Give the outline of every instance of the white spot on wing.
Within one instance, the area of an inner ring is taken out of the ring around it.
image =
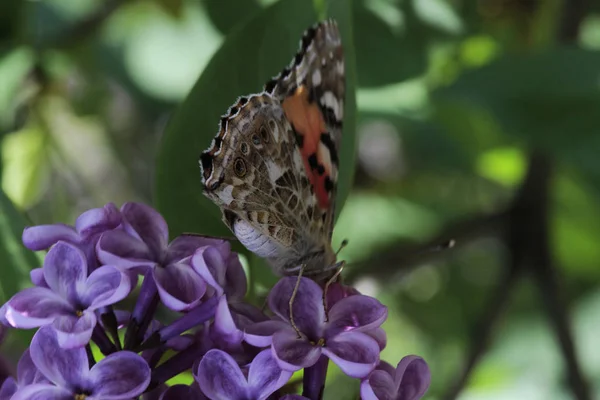
[[[319,69],[317,69],[313,71],[312,78],[312,84],[316,86],[320,85],[321,83],[321,73]]]
[[[340,104],[334,95],[331,91],[326,91],[323,95],[320,100],[323,105],[327,107],[332,109],[336,118],[336,119],[341,120],[342,118],[342,110],[340,106]]]
[[[222,202],[227,205],[230,205],[231,203],[234,199],[232,193],[233,189],[234,189],[233,185],[225,185],[224,189],[217,192],[217,195]]]
[[[321,142],[319,142],[319,149],[318,151],[319,155],[319,159],[328,174],[331,175],[332,171],[332,168],[331,157],[329,149]]]
[[[283,172],[279,165],[277,165],[274,161],[270,160],[268,161],[267,162],[267,168],[269,175],[269,181],[274,182],[283,175]]]

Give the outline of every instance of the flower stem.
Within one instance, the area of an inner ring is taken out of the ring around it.
[[[150,268],[146,273],[140,289],[139,295],[126,332],[124,349],[131,349],[135,348],[141,343],[147,328],[153,317],[160,300],[157,287],[153,277],[152,271]]]
[[[323,395],[329,359],[325,355],[321,355],[317,363],[312,366],[305,369],[303,379],[303,391],[302,395],[312,400],[322,400]]]
[[[92,335],[92,339],[102,353],[102,354],[107,355],[111,354],[117,351],[117,347],[109,338],[104,330],[100,325],[96,325],[93,331]]]

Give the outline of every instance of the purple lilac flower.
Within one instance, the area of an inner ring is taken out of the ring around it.
[[[167,224],[160,214],[150,207],[139,203],[125,203],[120,210],[123,219],[122,230],[116,230],[104,233],[97,244],[97,254],[100,261],[106,264],[116,265],[120,267],[144,274],[151,279],[144,279],[147,285],[155,284],[155,287],[146,289],[149,293],[141,294],[151,298],[153,293],[157,291],[163,304],[175,311],[187,311],[198,305],[206,291],[206,282],[189,266],[190,258],[199,247],[208,246],[216,248],[225,258],[230,256],[230,244],[223,240],[190,235],[183,235],[176,238],[169,244]]]
[[[429,371],[424,361],[416,356],[405,357],[395,369],[379,359],[379,352],[386,346],[386,335],[381,327],[388,310],[375,299],[361,294],[353,288],[335,283],[330,286],[324,301],[322,289],[310,279],[302,278],[293,305],[293,327],[289,303],[297,277],[283,278],[269,293],[268,304],[275,316],[270,318],[255,306],[244,302],[248,283],[238,256],[224,240],[188,235],[179,236],[169,244],[167,224],[154,209],[138,203],[126,203],[119,212],[113,204],[85,212],[73,226],[50,225],[27,228],[22,236],[26,245],[36,250],[52,246],[42,267],[31,272],[31,278],[36,287],[19,292],[0,309],[1,321],[14,327],[27,328],[42,326],[19,364],[17,379],[8,378],[0,388],[0,399],[132,399],[141,395],[144,400],[197,399],[265,399],[304,400],[321,398],[330,358],[349,376],[361,378],[362,398],[414,400],[422,396],[429,384]],[[145,277],[133,312],[111,308],[129,293],[140,272]],[[302,395],[280,395],[276,392],[289,380],[293,372],[304,367]],[[196,381],[191,385],[166,386],[165,381],[191,368]],[[183,315],[167,324],[156,313],[159,302]],[[94,366],[89,345],[91,338],[106,357]],[[143,352],[141,356],[121,349],[118,327],[126,327],[125,348]],[[164,361],[167,350],[173,353]]]
[[[65,400],[84,397],[89,400],[100,399],[127,400],[142,394],[146,389],[150,381],[150,369],[144,360],[137,354],[126,351],[116,352],[103,359],[91,368],[89,368],[89,360],[84,348],[68,349],[63,349],[58,346],[58,339],[55,332],[49,327],[41,327],[33,338],[30,349],[31,359],[35,366],[49,382],[34,383],[19,388],[12,398],[13,400],[48,399]]]
[[[232,357],[223,351],[214,348],[204,355],[195,372],[195,378],[204,394],[211,400],[245,400],[249,399],[264,400],[288,381],[292,373],[281,369],[273,358],[271,350],[264,350],[257,355],[248,368],[247,377]]]
[[[289,303],[297,278],[289,277],[280,280],[271,291],[268,298],[269,307],[280,319],[254,324],[246,329],[245,339],[248,343],[261,347],[271,345],[276,358],[282,368],[289,371],[293,371],[312,366],[317,362],[322,354],[326,356],[339,366],[341,370],[349,376],[362,378],[367,376],[379,362],[380,347],[377,341],[366,333],[374,330],[382,324],[387,316],[387,308],[374,298],[362,295],[349,296],[338,301],[329,309],[327,321],[322,299],[323,291],[314,281],[302,277],[293,305],[293,319],[300,332],[297,332],[290,323],[290,310]]]
[[[57,333],[60,346],[68,348],[83,346],[89,342],[97,320],[94,310],[118,302],[127,296],[130,290],[130,282],[128,276],[116,267],[107,265],[98,268],[88,275],[88,268],[86,258],[83,252],[72,244],[60,241],[46,254],[43,269],[44,279],[48,286],[28,288],[16,294],[6,303],[4,319],[12,326],[19,328],[32,328],[51,324]]]
[[[395,369],[387,363],[383,362],[361,383],[361,396],[363,400],[416,400],[421,398],[425,393],[429,386],[431,377],[429,369],[425,361],[421,358],[417,356],[411,355],[403,358],[399,363]]]
[[[41,225],[25,228],[22,237],[23,244],[28,248],[35,251],[48,249],[59,241],[70,243],[80,248],[86,254],[89,269],[92,270],[98,265],[95,251],[95,247],[98,240],[103,232],[117,228],[121,222],[121,216],[119,211],[113,203],[108,203],[104,207],[91,209],[81,214],[77,219],[74,226],[62,224]],[[39,272],[33,272],[32,279],[37,286],[36,277],[40,277]]]
[[[31,384],[48,382],[46,378],[38,371],[31,358],[29,348],[22,355],[17,366],[17,379],[9,377],[3,382],[0,388],[0,400],[10,400],[14,394],[20,388]]]

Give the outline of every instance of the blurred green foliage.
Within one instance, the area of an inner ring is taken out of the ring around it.
[[[496,237],[476,236],[452,251],[424,251],[435,255],[409,270],[394,255],[407,244],[430,241],[442,227],[471,217],[503,210],[513,199],[527,171],[530,151],[535,148],[551,158],[554,170],[549,212],[551,248],[572,320],[575,346],[594,395],[600,397],[600,289],[600,212],[597,205],[600,193],[600,8],[595,3],[578,18],[562,11],[570,0],[527,1],[507,0],[142,0],[6,0],[0,3],[0,127],[1,151],[0,288],[3,302],[27,282],[29,269],[39,266],[40,259],[20,246],[21,229],[28,223],[71,223],[82,210],[109,202],[144,201],[157,206],[169,222],[172,237],[185,231],[229,236],[216,207],[202,196],[197,159],[216,133],[219,118],[238,96],[259,91],[268,78],[278,73],[292,58],[302,31],[320,17],[331,16],[339,21],[345,46],[348,92],[339,197],[344,202],[334,235],[334,247],[347,237],[351,244],[341,253],[359,289],[378,296],[390,309],[384,358],[394,364],[407,353],[423,354],[433,371],[430,399],[441,398],[459,375],[490,296],[505,273],[511,250]],[[459,398],[463,399],[570,399],[562,357],[542,308],[534,279],[521,280],[511,293],[509,306],[494,330],[491,344]],[[248,256],[253,298],[262,294],[275,279],[256,257]],[[358,388],[332,367],[326,398],[350,398]],[[14,360],[28,338],[12,334],[1,353]],[[567,44],[560,32],[568,22],[576,25],[578,34]]]

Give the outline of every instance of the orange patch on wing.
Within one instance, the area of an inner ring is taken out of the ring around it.
[[[327,132],[325,122],[322,114],[316,102],[310,103],[308,99],[308,92],[305,86],[303,85],[296,89],[293,95],[289,96],[284,100],[282,105],[287,118],[292,124],[297,133],[303,137],[303,145],[301,149],[301,154],[308,177],[314,189],[319,205],[322,209],[328,209],[330,204],[329,195],[325,187],[325,177],[331,175],[331,166],[329,163],[329,157],[325,158],[321,153],[320,139],[321,134]],[[316,154],[317,162],[323,166],[325,171],[321,176],[310,167],[308,159],[312,154]]]

